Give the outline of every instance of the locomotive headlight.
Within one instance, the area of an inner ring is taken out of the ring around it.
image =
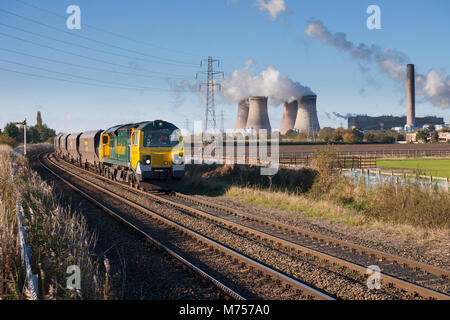
[[[150,155],[146,155],[145,157],[144,155],[142,159],[144,164],[146,165],[150,165],[151,163],[151,157]]]
[[[183,154],[181,153],[172,153],[172,160],[173,164],[178,165],[180,165],[184,163]]]

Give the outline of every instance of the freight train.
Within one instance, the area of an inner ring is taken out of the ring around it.
[[[133,186],[137,186],[142,181],[154,179],[182,179],[185,173],[183,146],[183,140],[180,130],[174,124],[161,120],[156,120],[115,126],[105,130],[96,130],[92,131],[59,135],[54,139],[55,154],[62,159],[77,165],[87,170],[92,170],[110,179],[128,183]]]

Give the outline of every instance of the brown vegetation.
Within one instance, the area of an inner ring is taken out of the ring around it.
[[[190,189],[210,195],[216,195],[224,193],[229,186],[234,185],[244,187],[250,187],[282,191],[293,191],[297,193],[303,193],[310,189],[313,183],[316,171],[306,168],[295,170],[280,168],[277,174],[272,177],[264,176],[260,174],[261,167],[257,166],[247,165],[186,165],[186,172],[187,178],[182,181],[186,189]]]
[[[16,202],[20,203],[23,208],[24,217],[22,223],[26,231],[26,244],[31,247],[31,265],[34,273],[39,275],[39,299],[101,299],[111,294],[105,291],[103,284],[105,276],[99,271],[98,263],[92,252],[95,241],[95,237],[88,232],[86,223],[80,214],[71,212],[69,208],[61,207],[52,188],[43,181],[37,174],[28,168],[26,160],[18,155],[14,156],[14,162],[18,165],[13,179],[10,174],[8,154],[0,151],[0,196],[2,200],[0,207],[0,254],[0,299],[27,299],[24,283],[23,268],[20,256],[20,245],[17,240],[18,236]],[[81,269],[81,290],[66,289],[67,266],[76,265]]]
[[[235,197],[239,197],[249,202],[267,207],[283,209],[325,219],[329,218],[345,223],[362,225],[378,221],[437,229],[450,229],[450,195],[443,191],[423,189],[414,182],[407,183],[400,188],[394,188],[391,183],[382,184],[368,188],[362,183],[355,186],[352,180],[339,175],[336,165],[336,150],[327,146],[316,150],[313,156],[312,168],[299,170],[287,169],[282,169],[270,179],[260,175],[258,167],[240,166],[203,166],[193,165],[187,167],[187,176],[183,184],[188,188],[197,192],[211,195],[224,194]]]

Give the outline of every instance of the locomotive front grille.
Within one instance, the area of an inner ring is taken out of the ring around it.
[[[151,156],[151,166],[154,167],[168,167],[172,166],[171,159],[171,153],[170,152],[167,152],[163,153],[152,153]]]

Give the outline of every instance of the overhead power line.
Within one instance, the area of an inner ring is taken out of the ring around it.
[[[34,69],[56,74],[63,75],[75,78],[102,83],[104,83],[110,85],[114,85],[120,87],[128,87],[129,89],[142,90],[150,90],[167,91],[171,91],[167,89],[139,86],[131,85],[120,83],[109,81],[101,80],[93,78],[66,73],[39,67],[29,65],[9,60],[4,59],[0,59],[0,61],[16,65]]]
[[[125,48],[112,44],[101,41],[88,37],[59,28],[41,22],[21,15],[11,11],[3,9],[0,9],[0,13],[1,12],[8,14],[23,20],[28,21],[55,31],[70,35],[70,36],[75,37],[97,43],[105,46],[110,47],[121,50],[130,52],[144,56],[149,57],[160,60],[160,61],[153,60],[156,63],[166,64],[179,66],[186,67],[196,67],[195,64],[182,61],[165,58],[160,57],[145,53]],[[152,60],[145,59],[147,61],[152,61]],[[143,59],[141,58],[133,58],[136,59]]]
[[[0,25],[26,33],[27,33],[47,39],[59,42],[76,47],[98,52],[105,54],[121,57],[133,60],[137,60],[144,61],[152,63],[156,63],[184,67],[188,67],[187,65],[177,64],[178,63],[164,62],[136,57],[126,55],[107,51],[100,49],[94,48],[76,43],[58,39],[54,38],[35,32],[34,32],[13,26],[4,23],[0,23]],[[5,10],[0,9],[1,12]]]
[[[0,67],[0,70],[13,73],[30,76],[39,78],[43,78],[48,79],[60,81],[77,84],[81,84],[91,86],[100,87],[104,87],[117,89],[136,90],[135,88],[105,85],[99,84],[89,83],[78,81],[69,80],[60,78],[41,75],[25,72],[18,71]]]
[[[70,55],[79,57],[85,59],[106,64],[114,66],[119,67],[135,70],[137,70],[131,66],[117,63],[110,62],[100,59],[89,57],[84,55],[78,54],[68,51],[50,46],[49,46],[25,39],[15,36],[0,32],[0,35],[28,43],[41,47],[45,48],[64,53]],[[164,75],[176,77],[185,77],[182,75],[172,74],[168,73],[149,70],[141,68],[140,70],[144,72]]]
[[[105,69],[91,66],[77,64],[64,61],[57,60],[44,57],[38,56],[17,51],[0,47],[0,51],[1,50],[16,54],[30,57],[50,62],[61,64],[84,69],[111,73],[116,74],[121,74],[125,75],[141,77],[149,78],[172,79],[177,80],[181,80],[184,78],[170,78],[166,76],[151,75],[147,75],[134,73],[121,72],[121,71]]]
[[[201,55],[189,52],[182,50],[162,46],[152,43],[147,42],[142,40],[136,39],[120,34],[109,31],[84,22],[83,21],[83,26],[87,26],[87,27],[97,31],[117,37],[129,41],[142,44],[148,46],[168,51],[171,51],[175,53],[179,53],[196,57],[200,57]],[[21,0],[15,0],[15,1],[32,8],[46,13],[65,20],[67,19],[67,16],[62,15],[54,12],[50,10],[31,4]]]

